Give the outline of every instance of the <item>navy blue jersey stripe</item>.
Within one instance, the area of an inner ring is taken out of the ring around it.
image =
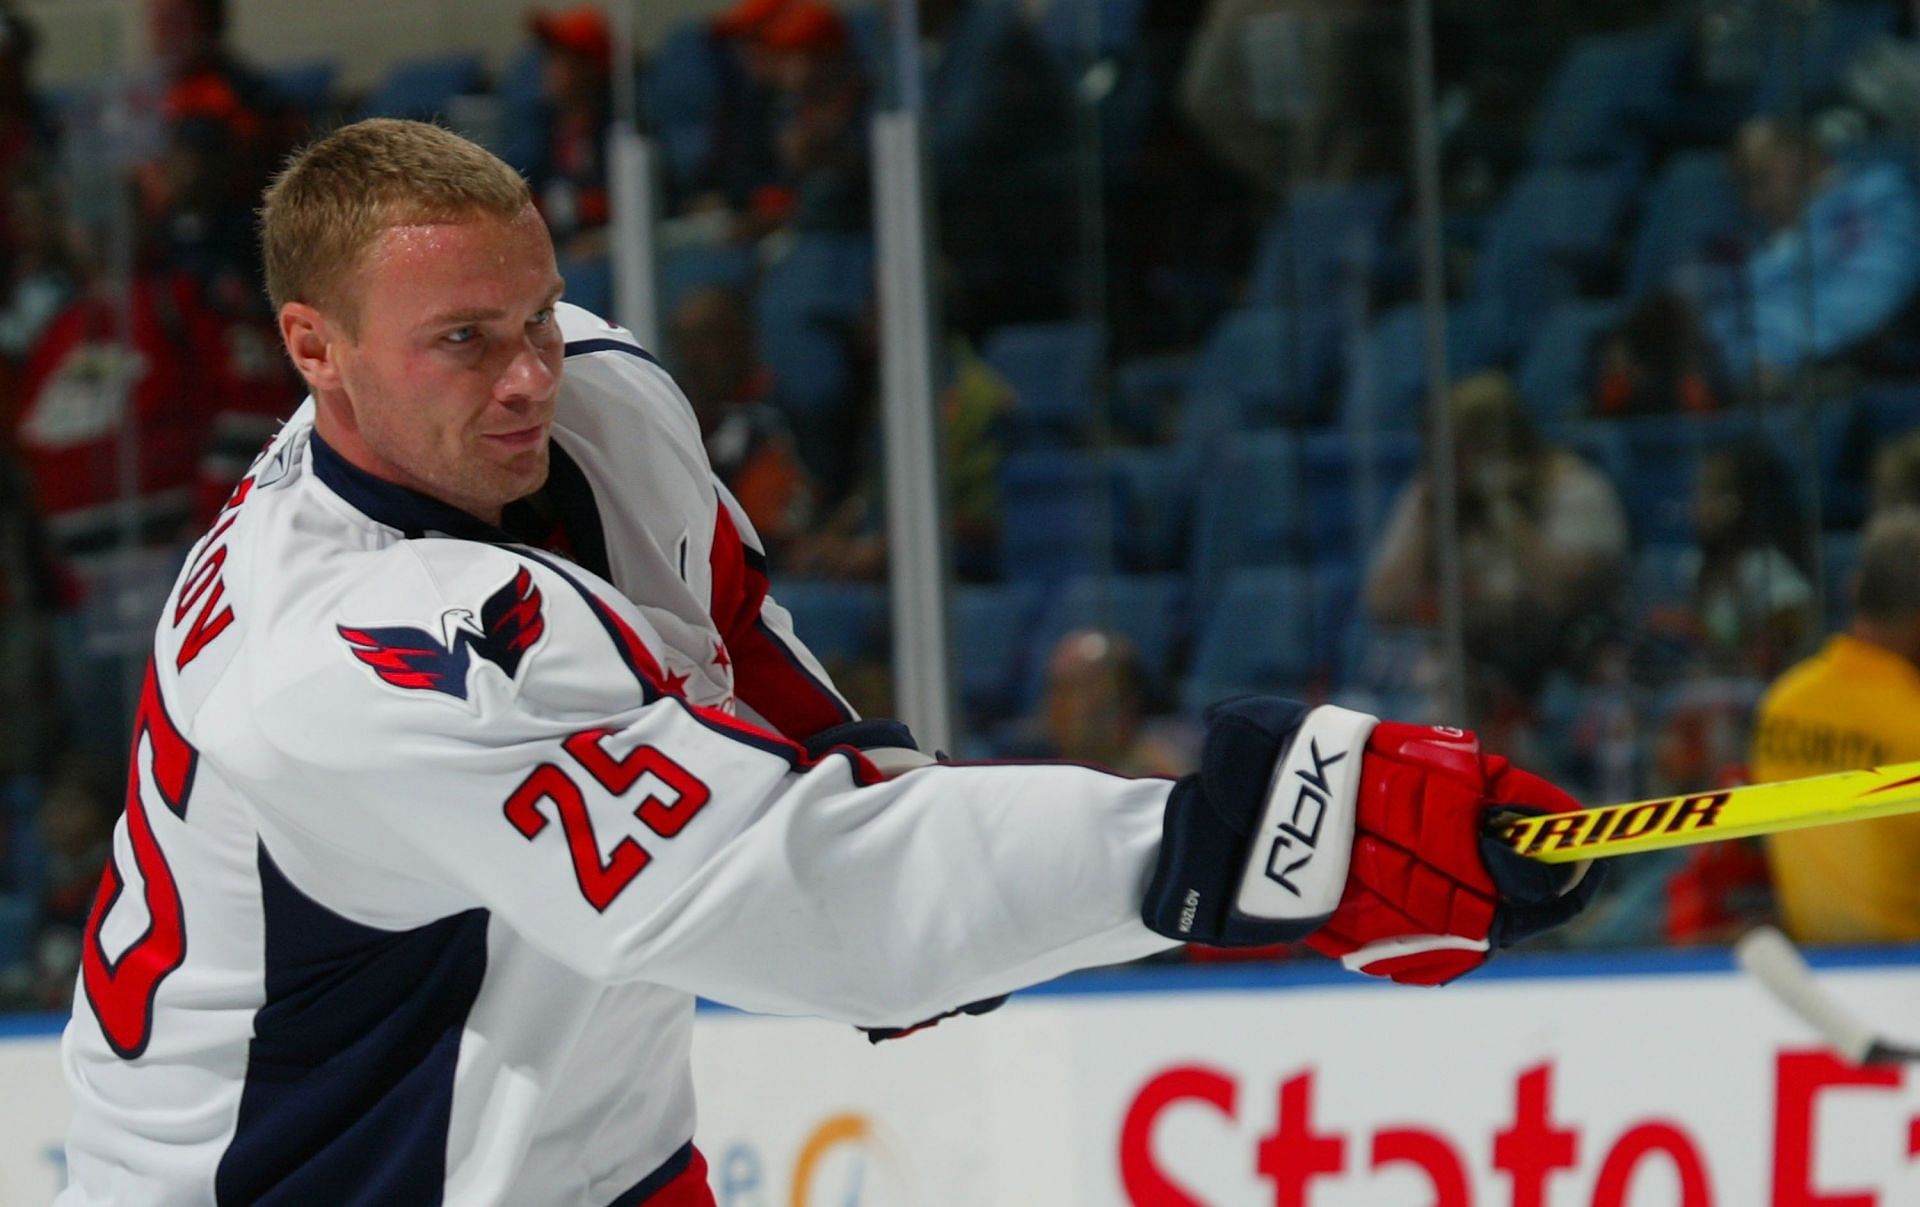
[[[629,650],[614,618],[608,614],[605,603],[589,588],[565,570],[558,560],[529,549],[521,549],[521,554],[546,566],[560,576],[580,595],[604,630],[621,658],[641,688],[642,702],[648,705],[660,697],[657,687]]]
[[[257,1011],[235,1131],[216,1171],[214,1192],[218,1204],[441,1203],[444,1191],[446,1150],[457,1060],[464,1028],[486,973],[489,914],[473,909],[412,930],[387,931],[351,922],[304,895],[284,877],[262,844],[257,858],[263,910],[265,1003]]]
[[[397,529],[413,540],[433,531],[458,538],[497,544],[511,543],[513,538],[501,529],[451,505],[411,489],[379,478],[350,463],[315,432],[310,437],[313,469],[317,477],[347,503],[375,521]]]
[[[595,338],[567,342],[564,347],[564,356],[569,357],[605,351],[618,352],[633,356],[664,369],[662,362],[652,354],[639,346],[619,340],[604,338]]]

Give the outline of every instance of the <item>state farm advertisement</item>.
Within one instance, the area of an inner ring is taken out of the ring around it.
[[[1029,997],[988,1018],[961,1021],[869,1051],[849,1032],[735,1016],[712,1017],[699,1033],[700,1142],[713,1164],[722,1205],[1049,1203],[1323,1207],[1896,1207],[1920,1202],[1920,1069],[1848,1067],[1824,1051],[1812,1033],[1741,975],[1711,972],[1680,975],[1531,977],[1423,990],[1378,986]],[[1820,981],[1860,1015],[1890,1029],[1920,1031],[1920,971],[1906,969],[1823,971]]]
[[[1496,976],[1429,991],[1359,981],[1291,985],[1289,971],[1176,970],[1027,993],[993,1016],[960,1019],[877,1048],[848,1026],[704,1011],[695,1028],[698,1135],[721,1207],[1060,1207],[1135,1203],[1163,1207],[1906,1207],[1920,1203],[1920,1067],[1852,1068],[1825,1052],[1810,1031],[1743,975],[1713,970],[1721,956],[1639,975],[1649,961],[1540,960],[1523,976]],[[45,1203],[59,1185],[67,1099],[51,1027],[0,1042],[0,1206]],[[1823,969],[1819,982],[1852,1012],[1899,1038],[1920,1039],[1920,964]]]

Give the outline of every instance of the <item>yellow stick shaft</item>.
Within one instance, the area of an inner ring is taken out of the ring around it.
[[[1732,788],[1683,796],[1617,804],[1571,812],[1508,820],[1498,825],[1498,837],[1513,849],[1543,862],[1563,863],[1920,811],[1920,761],[1884,767]]]

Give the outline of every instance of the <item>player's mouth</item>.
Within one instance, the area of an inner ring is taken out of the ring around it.
[[[535,448],[544,442],[547,436],[547,426],[543,423],[524,428],[502,433],[487,433],[482,438],[497,448],[510,452],[519,452]]]

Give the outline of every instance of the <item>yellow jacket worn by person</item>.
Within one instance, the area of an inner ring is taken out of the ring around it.
[[[1787,671],[1768,691],[1757,714],[1750,764],[1755,782],[1810,776],[1920,759],[1920,668],[1884,647],[1845,634],[1833,636],[1819,653]],[[1920,815],[1816,828],[1769,836],[1768,853],[1780,908],[1787,928],[1797,941],[1836,944],[1920,940]]]

